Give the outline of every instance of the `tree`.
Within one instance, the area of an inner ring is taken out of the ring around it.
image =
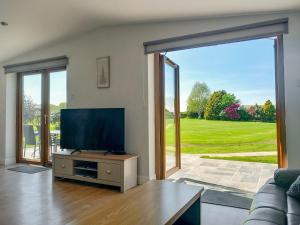
[[[255,113],[254,114],[254,119],[257,120],[262,120],[262,116],[263,112],[262,111],[262,107],[260,105],[256,104],[254,106]]]
[[[55,130],[60,129],[60,113],[61,109],[67,108],[66,107],[66,103],[64,102],[59,103],[58,105],[50,104],[50,126],[51,130]]]
[[[233,104],[229,106],[224,109],[225,115],[228,119],[233,120],[239,120],[241,118],[239,112],[238,114],[238,110],[240,106],[240,104],[236,103]]]
[[[275,120],[276,115],[276,111],[274,106],[270,100],[269,101],[268,99],[262,107],[262,117],[263,121],[274,122]]]
[[[251,118],[251,114],[250,116],[249,112],[245,106],[240,106],[238,110],[238,114],[240,115],[240,120],[245,121],[249,121]],[[251,110],[250,112],[252,112]]]
[[[225,109],[225,108],[230,106],[234,104],[239,102],[236,98],[234,94],[226,93],[222,96],[220,103],[219,101],[218,106],[218,108],[222,109],[221,110]]]
[[[205,83],[196,82],[194,85],[192,90],[187,101],[187,113],[189,116],[194,115],[198,117],[198,118],[202,118],[205,108],[206,104],[210,94],[210,91],[208,87]]]
[[[221,91],[217,91],[213,92],[213,93],[208,100],[207,104],[206,105],[204,114],[204,118],[208,120],[218,119],[219,117],[219,115],[222,110],[219,111],[217,108],[220,101],[221,101],[222,97],[226,92],[223,90]]]
[[[255,118],[256,110],[255,106],[250,106],[247,111],[249,116],[249,119],[253,120]]]
[[[208,100],[206,105],[204,114],[204,118],[210,120],[215,120],[220,119],[224,116],[222,113],[223,110],[231,105],[239,102],[234,95],[226,92],[227,91],[221,90],[223,91],[216,91],[212,94]]]
[[[24,95],[23,106],[23,115],[24,123],[27,124],[39,125],[40,124],[39,119],[40,121],[40,113],[41,115],[40,106],[37,104],[36,104],[31,96]]]

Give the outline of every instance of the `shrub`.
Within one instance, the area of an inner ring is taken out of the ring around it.
[[[169,111],[168,109],[165,109],[165,119],[170,119],[174,118],[174,113]]]
[[[199,118],[199,116],[197,112],[189,112],[188,110],[187,115],[187,117],[192,118]]]
[[[187,112],[180,112],[180,118],[187,118]]]
[[[249,121],[251,118],[246,107],[244,106],[240,106],[238,110],[238,114],[240,115],[240,120],[245,121]]]
[[[226,114],[225,110],[222,110],[219,115],[219,119],[222,120],[229,120],[229,119]]]
[[[255,118],[256,110],[254,106],[250,106],[247,111],[249,118],[249,119],[253,120]]]
[[[262,109],[262,117],[263,121],[274,122],[275,120],[276,115],[275,108],[271,101],[269,100],[267,100],[263,106]]]
[[[262,120],[262,115],[263,111],[262,113],[262,107],[260,105],[256,104],[254,106],[255,111],[254,118],[254,119],[260,121],[258,120]]]
[[[240,104],[236,103],[233,104],[229,106],[224,109],[225,115],[228,119],[233,120],[239,120],[240,118],[240,113],[239,115],[238,110],[240,106]]]

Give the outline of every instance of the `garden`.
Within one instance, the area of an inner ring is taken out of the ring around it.
[[[275,107],[270,100],[266,100],[263,105],[256,104],[252,105],[242,105],[235,95],[222,90],[210,93],[209,89],[206,84],[196,82],[187,101],[187,111],[181,114],[180,124],[181,152],[188,154],[204,154],[200,157],[211,159],[218,159],[240,161],[270,163],[277,163],[276,124],[276,113]],[[167,122],[166,136],[168,141],[167,145],[174,145],[174,127],[171,112],[166,111]],[[213,156],[210,154],[227,154],[229,153],[257,153],[257,155],[247,156],[234,156],[230,155],[226,156]],[[259,152],[268,152],[271,154],[263,155],[259,154]]]
[[[23,105],[23,116],[24,124],[27,125],[29,124],[33,126],[34,130],[37,132],[39,132],[41,121],[41,108],[40,104],[35,103],[32,97],[26,95],[24,96]],[[57,105],[51,104],[50,105],[49,111],[50,117],[50,131],[59,130],[60,128],[60,110],[66,108],[66,104],[67,103],[63,102]]]

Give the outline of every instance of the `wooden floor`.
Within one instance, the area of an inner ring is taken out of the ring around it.
[[[117,189],[113,190],[97,185],[89,185],[76,182],[56,182],[52,185],[52,171],[50,170],[35,174],[27,174],[9,171],[1,167],[0,172],[0,225],[40,225],[47,224],[51,225],[72,224],[79,218],[87,214],[95,212],[99,205],[108,203],[110,198],[114,196],[122,195]],[[247,214],[247,210],[241,210],[228,207],[217,206],[206,204],[202,204],[202,225],[213,225],[217,224],[228,225],[241,225]]]

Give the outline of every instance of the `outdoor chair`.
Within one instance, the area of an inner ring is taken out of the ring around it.
[[[34,147],[33,158],[35,158],[36,151],[37,149],[37,144],[38,146],[36,139],[33,127],[33,125],[24,125],[24,140],[25,138],[24,143],[24,147],[23,154],[25,158],[27,147],[27,145],[33,145]],[[39,149],[40,151],[40,148],[38,145]]]

